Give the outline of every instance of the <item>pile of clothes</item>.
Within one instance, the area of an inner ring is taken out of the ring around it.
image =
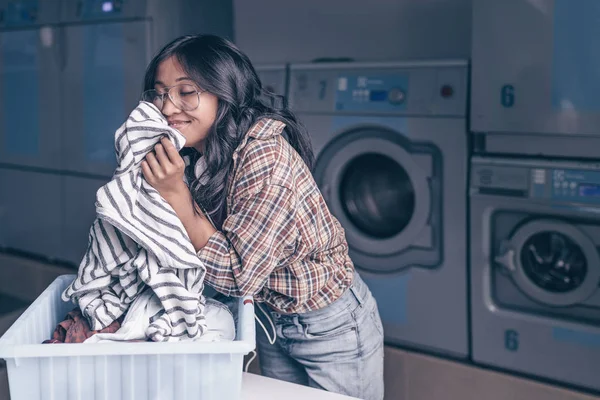
[[[52,338],[44,341],[43,344],[66,343],[82,343],[92,336],[99,333],[106,333],[111,334],[119,330],[121,326],[123,317],[113,322],[107,327],[98,331],[91,330],[89,324],[78,308],[75,308],[69,312],[63,321],[58,324],[52,335]]]
[[[156,316],[161,312],[161,305],[152,292],[147,290],[132,305],[128,312],[114,321],[108,326],[99,330],[92,330],[88,321],[83,315],[79,308],[75,308],[66,315],[64,320],[59,323],[53,333],[51,339],[45,340],[42,344],[67,343],[85,343],[118,342],[124,341],[131,342],[137,342],[152,341],[146,332],[148,327]],[[226,305],[211,298],[206,298],[205,316],[207,323],[207,329],[205,333],[195,340],[200,341],[213,341],[234,340],[235,336],[234,318],[232,312]]]
[[[185,137],[175,129],[170,127],[161,112],[151,103],[141,102],[115,134],[115,147],[118,165],[111,181],[97,191],[96,211],[97,217],[90,230],[88,248],[79,268],[77,277],[61,296],[64,301],[71,301],[77,306],[58,326],[50,342],[72,343],[108,341],[130,341],[233,340],[235,336],[233,317],[225,305],[203,296],[205,268],[199,259],[183,225],[172,208],[144,178],[141,169],[141,163],[163,136],[169,138],[178,151],[184,147]],[[200,178],[206,167],[201,156],[192,166],[190,158],[186,156],[185,161],[192,176],[185,175],[186,183],[195,178]]]

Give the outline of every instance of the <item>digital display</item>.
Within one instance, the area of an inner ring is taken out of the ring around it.
[[[600,197],[600,185],[594,184],[580,184],[579,187],[579,194],[580,196],[591,197]]]
[[[386,100],[388,95],[387,92],[388,91],[380,90],[371,90],[370,93],[370,101],[384,101]]]

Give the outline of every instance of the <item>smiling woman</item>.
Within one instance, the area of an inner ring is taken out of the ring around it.
[[[183,224],[200,260],[207,270],[205,281],[224,296],[253,296],[274,327],[273,338],[265,331],[258,330],[257,341],[263,375],[367,399],[383,399],[383,332],[377,305],[368,288],[355,270],[349,255],[344,231],[337,220],[330,212],[311,174],[313,155],[308,134],[288,108],[273,108],[272,94],[264,90],[249,58],[231,43],[216,36],[200,35],[179,38],[163,48],[148,67],[142,99],[155,104],[168,120],[169,125],[179,130],[186,139],[186,155],[190,155],[195,165],[205,165],[205,171],[199,176],[187,175],[189,186],[185,183],[186,167],[182,157],[170,141],[164,138],[146,157],[142,165],[144,177],[172,207]]]
[[[169,125],[179,130],[186,137],[186,146],[195,148],[201,153],[203,144],[215,120],[218,106],[218,98],[213,94],[200,88],[193,79],[188,76],[175,56],[171,56],[158,65],[153,89],[148,90],[143,93],[143,100],[154,103],[163,113],[167,118]]]

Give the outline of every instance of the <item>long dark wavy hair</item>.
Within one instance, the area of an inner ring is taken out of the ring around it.
[[[149,64],[145,73],[144,90],[154,89],[156,73],[159,63],[174,56],[187,75],[203,89],[218,97],[218,109],[215,122],[205,142],[204,154],[207,164],[208,183],[204,185],[199,184],[199,178],[190,185],[194,199],[211,217],[220,230],[226,215],[226,188],[229,175],[232,171],[232,154],[253,124],[261,118],[267,117],[279,120],[286,124],[284,136],[312,171],[314,156],[309,136],[306,130],[289,109],[284,102],[277,102],[273,94],[263,89],[262,84],[249,58],[231,42],[217,35],[196,35],[179,37],[162,48]],[[276,103],[283,103],[280,108]]]

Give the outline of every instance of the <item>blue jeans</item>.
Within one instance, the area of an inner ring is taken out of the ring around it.
[[[325,308],[301,314],[284,315],[269,310],[276,329],[277,338],[275,344],[270,344],[262,328],[257,323],[256,332],[259,359],[263,375],[282,380],[318,388],[367,400],[380,400],[384,398],[383,365],[384,350],[383,343],[383,329],[376,302],[364,281],[355,273],[354,283],[340,298]],[[272,330],[271,326],[259,310],[257,314],[267,329]],[[269,308],[261,305],[265,311]]]

